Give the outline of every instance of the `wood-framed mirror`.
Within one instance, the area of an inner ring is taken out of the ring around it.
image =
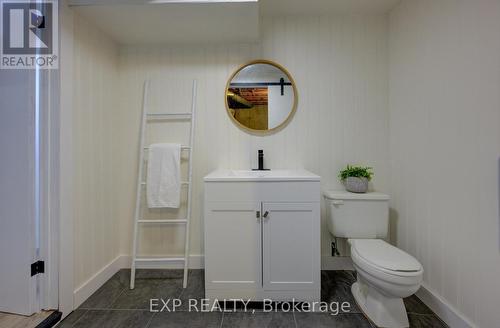
[[[262,135],[271,134],[280,130],[286,126],[292,118],[296,110],[298,101],[298,95],[295,82],[289,72],[282,66],[274,62],[260,59],[252,61],[241,66],[230,76],[226,85],[225,94],[225,103],[227,112],[231,120],[240,128],[250,133]]]

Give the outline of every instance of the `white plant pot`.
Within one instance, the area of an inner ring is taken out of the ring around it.
[[[353,192],[356,193],[366,193],[368,189],[368,180],[367,178],[359,177],[347,177],[344,181],[345,186],[347,191]]]

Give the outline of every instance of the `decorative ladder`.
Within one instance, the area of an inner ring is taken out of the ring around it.
[[[181,262],[184,264],[183,283],[183,288],[187,287],[189,244],[189,232],[192,204],[192,160],[194,141],[195,113],[197,86],[197,81],[193,79],[192,90],[192,101],[190,113],[148,113],[147,109],[148,105],[147,99],[150,85],[150,81],[148,79],[144,84],[142,118],[140,132],[139,162],[134,223],[134,232],[131,269],[130,289],[134,289],[136,268],[137,263],[152,262]],[[181,146],[181,151],[189,151],[188,180],[180,183],[188,186],[187,211],[187,215],[185,219],[167,219],[163,220],[157,219],[153,220],[149,220],[141,218],[141,207],[142,193],[145,188],[146,182],[143,169],[145,152],[150,148],[144,146],[145,140],[145,134],[148,122],[156,120],[169,121],[190,120],[190,138],[188,146]],[[185,238],[184,257],[137,257],[138,234],[140,227],[145,224],[181,224],[185,225]]]

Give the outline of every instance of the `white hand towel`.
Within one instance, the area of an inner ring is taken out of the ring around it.
[[[179,208],[180,204],[180,194],[181,190],[180,177],[180,160],[181,144],[152,144],[149,149],[148,165],[147,172],[147,202],[149,208]]]

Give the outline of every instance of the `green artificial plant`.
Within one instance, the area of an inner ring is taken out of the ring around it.
[[[372,168],[370,167],[355,166],[347,165],[346,169],[341,170],[339,174],[339,178],[342,182],[343,181],[349,177],[353,177],[364,178],[371,180],[371,179],[373,175]]]

